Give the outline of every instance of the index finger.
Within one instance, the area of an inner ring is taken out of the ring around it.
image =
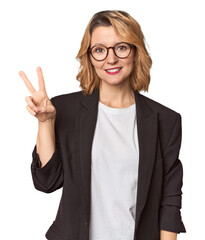
[[[20,76],[23,80],[26,86],[32,95],[37,91],[35,89],[29,80],[26,75],[23,71],[19,71],[19,74]]]

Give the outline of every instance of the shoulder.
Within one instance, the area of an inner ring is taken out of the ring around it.
[[[62,103],[68,100],[73,101],[78,101],[83,95],[81,90],[79,91],[77,91],[69,93],[58,95],[55,96],[50,99],[52,99],[56,102],[54,103]]]
[[[58,95],[55,96],[50,99],[54,106],[60,110],[61,109],[72,107],[76,107],[78,103],[83,96],[82,91],[77,91],[75,92],[74,92]]]
[[[176,125],[179,130],[181,127],[181,114],[175,110],[171,108],[170,108],[163,104],[148,97],[143,95],[140,92],[139,96],[140,100],[146,104],[151,110],[153,112],[157,114],[158,118],[159,129],[164,132],[168,132],[168,133],[172,132]]]
[[[161,103],[158,102],[145,96],[140,94],[140,100],[146,103],[153,113],[157,114],[158,124],[158,135],[160,140],[162,153],[164,153],[167,148],[168,144],[169,141],[174,139],[175,143],[179,145],[176,146],[180,146],[181,136],[182,132],[181,119],[181,115],[177,111],[166,106]]]
[[[152,111],[157,113],[159,117],[164,118],[171,119],[175,119],[181,117],[180,113],[173,109],[169,107],[168,107],[162,103],[152,99],[140,93],[139,95],[142,101],[143,100],[149,106]]]
[[[82,96],[82,91],[77,91],[75,92],[67,93],[59,95],[53,96],[50,100],[56,109],[56,124],[58,131],[62,132],[66,129],[68,128],[68,121],[69,123],[69,129],[75,129],[76,117],[78,116],[76,115],[78,111],[77,111],[79,104],[79,102]]]

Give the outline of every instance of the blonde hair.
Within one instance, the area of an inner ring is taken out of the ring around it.
[[[100,79],[96,73],[94,68],[91,63],[89,54],[88,50],[90,46],[92,33],[94,29],[100,26],[113,26],[117,35],[121,40],[129,43],[135,46],[136,50],[135,60],[132,72],[129,79],[131,86],[134,91],[142,91],[140,90],[148,91],[150,80],[150,69],[152,65],[152,60],[145,46],[145,39],[140,26],[138,22],[125,11],[116,11],[109,10],[105,11],[102,11],[95,14],[93,16],[89,22],[86,29],[82,40],[80,49],[76,57],[76,58],[80,63],[79,71],[76,77],[76,79],[80,82],[80,86],[84,95],[90,95],[96,87],[99,88]]]

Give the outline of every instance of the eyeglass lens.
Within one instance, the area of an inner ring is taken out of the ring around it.
[[[116,45],[115,45],[114,49],[113,49],[116,55],[120,58],[126,58],[130,53],[131,48],[129,44],[125,43],[120,43]],[[106,47],[102,45],[97,45],[99,46],[96,46],[91,49],[91,53],[93,57],[97,60],[101,60],[105,59],[107,55],[107,51],[108,51]]]

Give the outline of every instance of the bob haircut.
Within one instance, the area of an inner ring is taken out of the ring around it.
[[[90,46],[92,34],[93,30],[99,26],[113,26],[116,33],[120,40],[133,44],[136,51],[134,64],[132,72],[130,75],[129,79],[131,86],[134,91],[148,91],[150,80],[150,69],[152,65],[152,60],[145,46],[145,39],[140,26],[138,22],[125,11],[108,10],[106,11],[101,11],[94,14],[88,24],[86,29],[82,40],[80,49],[76,57],[76,58],[80,63],[79,71],[76,78],[80,83],[80,87],[82,88],[83,95],[91,95],[94,89],[99,87],[100,80],[91,62],[90,58],[90,54],[88,50]]]

